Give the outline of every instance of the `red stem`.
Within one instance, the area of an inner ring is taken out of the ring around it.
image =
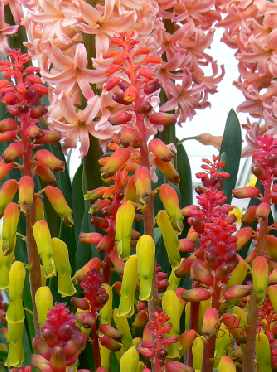
[[[34,222],[34,217],[35,213],[33,205],[25,206],[26,228],[26,242],[28,257],[28,261],[30,266],[29,275],[30,284],[32,299],[34,319],[34,325],[36,334],[39,330],[37,311],[35,303],[35,295],[38,288],[41,287],[41,277],[40,260],[37,249],[32,230]],[[22,115],[20,119],[22,136],[22,141],[24,146],[23,165],[23,172],[24,176],[32,176],[31,170],[32,162],[32,145],[29,140],[29,138],[25,135],[25,131],[29,124],[28,120],[28,116],[24,116]]]
[[[92,351],[95,365],[95,369],[101,367],[101,359],[99,345],[98,337],[97,332],[96,324],[94,324],[94,326],[92,328],[92,341],[91,339],[92,345]]]

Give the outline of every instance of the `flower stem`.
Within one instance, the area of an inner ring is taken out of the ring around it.
[[[92,349],[95,366],[95,370],[96,369],[101,366],[101,361],[99,345],[98,341],[98,337],[97,333],[96,324],[92,327]]]

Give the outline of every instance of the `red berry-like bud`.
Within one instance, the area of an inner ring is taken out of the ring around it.
[[[225,291],[224,296],[226,300],[231,300],[243,298],[249,294],[251,290],[251,286],[249,285],[236,285],[230,288]]]
[[[177,120],[177,115],[175,114],[171,114],[159,112],[160,113],[154,113],[150,115],[149,116],[149,120],[151,124],[157,125],[161,125],[166,126],[175,124]]]
[[[193,288],[185,291],[183,295],[183,299],[186,301],[193,302],[198,302],[206,300],[210,298],[211,296],[211,292],[207,289],[203,288],[199,287],[201,288]]]
[[[248,186],[244,186],[246,187],[241,187],[233,190],[233,196],[239,199],[246,198],[255,198],[259,196],[260,192],[258,188],[256,187]]]
[[[263,202],[259,204],[256,210],[256,214],[257,218],[260,218],[267,219],[270,213],[271,209],[269,203],[265,202]]]

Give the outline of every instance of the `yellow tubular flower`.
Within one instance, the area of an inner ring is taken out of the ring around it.
[[[135,293],[137,281],[137,255],[131,255],[125,264],[120,293],[120,298],[119,313],[118,311],[119,316],[123,316],[130,317],[134,314],[134,309]]]
[[[124,350],[127,350],[130,346],[132,343],[132,337],[130,329],[129,324],[126,318],[119,315],[119,311],[118,309],[114,309],[113,314],[113,319],[117,329],[122,335],[121,341],[123,345]]]
[[[175,231],[170,222],[169,216],[168,215],[166,211],[160,211],[157,216],[157,223],[163,237],[164,243],[171,266],[173,267],[177,266],[180,262],[181,259],[179,251],[179,243],[177,235]]]
[[[2,241],[0,241],[0,289],[4,289],[8,288],[9,282],[9,272],[12,264],[15,258],[14,256],[14,252],[12,252],[8,255],[4,255],[2,249]]]
[[[9,306],[7,311],[6,316],[8,322],[19,322],[24,320],[23,296],[24,286],[24,282],[26,273],[23,263],[19,261],[15,261],[11,266],[9,273]]]
[[[155,267],[154,269],[155,259],[155,244],[152,236],[148,235],[142,235],[139,239],[136,246],[137,262],[138,271],[140,286],[140,297],[139,297],[141,301],[149,301],[151,296],[152,288],[154,273]]]
[[[108,295],[108,299],[107,301],[100,311],[100,320],[101,324],[111,324],[112,316],[112,301],[113,299],[112,290],[111,286],[105,283],[101,285],[105,290]]]
[[[256,354],[258,371],[265,372],[272,372],[272,360],[271,349],[269,341],[267,335],[263,332],[265,331],[261,331],[257,334],[256,339]]]
[[[69,259],[68,253],[68,249],[66,243],[61,240],[57,238],[52,238],[53,247],[53,251],[55,266],[57,271],[58,277],[58,292],[64,297],[68,296],[72,296],[76,291],[75,287],[73,286],[71,277],[72,271],[71,265]]]
[[[55,266],[53,254],[53,244],[48,225],[47,221],[43,220],[38,220],[33,226],[33,234],[38,250],[39,255],[42,261],[43,267],[45,274],[46,278],[48,278],[56,275],[56,271]]]
[[[37,310],[38,316],[38,322],[40,326],[43,326],[47,318],[48,311],[53,307],[53,297],[50,288],[46,286],[38,288],[38,289],[35,295],[35,302]]]
[[[135,372],[137,369],[139,365],[139,354],[137,351],[135,346],[132,346],[124,353],[120,359],[120,372]]]
[[[119,255],[123,258],[128,258],[130,254],[131,236],[132,232],[132,228],[135,217],[135,208],[131,201],[126,201],[121,205],[117,211],[116,216],[116,236],[115,238],[117,242],[117,248]]]
[[[193,360],[193,367],[195,371],[196,372],[200,371],[202,370],[203,360],[204,342],[202,337],[201,336],[197,336],[193,342],[192,348]]]
[[[17,228],[19,220],[20,212],[19,206],[16,203],[12,202],[7,205],[7,206],[4,211],[3,219],[2,236],[3,245],[2,246],[3,253],[6,255],[13,251],[14,247],[15,247],[15,243]]]
[[[21,366],[24,360],[24,344],[23,340],[24,334],[24,321],[14,322],[9,322],[8,320],[8,329],[7,338],[9,345],[8,355],[5,364],[8,367],[16,367]]]

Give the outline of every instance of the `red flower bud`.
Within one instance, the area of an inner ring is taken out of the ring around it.
[[[2,133],[0,131],[0,143],[4,142],[8,142],[12,141],[16,138],[17,132],[17,130],[12,130],[10,131],[6,131]]]
[[[37,138],[36,142],[40,144],[52,144],[56,143],[60,140],[61,136],[59,132],[54,130],[43,130],[40,135],[39,138]]]
[[[0,160],[0,180],[1,180],[6,177],[13,168],[13,163],[5,163]]]
[[[20,142],[10,143],[9,145],[5,150],[3,154],[4,159],[9,162],[16,160],[17,158],[22,156],[24,152],[24,147],[23,143]]]
[[[91,232],[93,233],[80,233],[80,237],[79,238],[81,243],[87,244],[91,244],[96,245],[100,242],[103,237],[103,235],[99,233],[95,232]]]
[[[194,259],[191,268],[191,278],[200,282],[207,285],[207,286],[211,286],[213,282],[213,277],[209,271],[207,267],[205,267],[203,263],[200,260],[196,259],[195,261]]]
[[[193,369],[187,365],[184,364],[178,361],[170,361],[166,362],[166,372],[193,372]]]
[[[13,199],[18,189],[18,185],[16,180],[12,179],[10,179],[8,180],[2,184],[2,186],[0,190],[0,215],[2,214],[4,209]]]
[[[56,156],[49,151],[45,149],[40,149],[42,150],[38,150],[35,154],[35,158],[39,164],[49,168],[54,171],[63,171],[64,169],[64,162],[56,157]]]
[[[237,250],[239,250],[247,243],[252,239],[253,231],[251,227],[244,227],[240,229],[241,230],[237,232],[236,237],[237,241],[236,242],[237,246]]]
[[[11,131],[16,130],[18,128],[18,124],[17,123],[14,119],[10,118],[5,118],[7,119],[0,120],[0,132]]]
[[[211,292],[207,289],[200,287],[198,288],[193,288],[185,291],[183,295],[183,299],[186,301],[191,302],[198,302],[206,300],[210,298],[211,296]]]
[[[108,324],[101,324],[99,328],[99,331],[105,335],[112,338],[121,338],[122,336],[122,334],[115,328]]]
[[[260,192],[258,188],[256,187],[249,186],[245,186],[233,190],[233,196],[239,199],[246,198],[255,198],[259,196]]]
[[[21,206],[26,205],[26,204],[30,205],[33,203],[34,189],[34,185],[33,178],[30,176],[25,176],[21,177],[18,183],[19,189],[19,202]]]
[[[227,289],[224,294],[225,299],[228,300],[233,300],[242,298],[246,296],[250,293],[251,289],[251,286],[249,285],[236,285],[232,287]]]
[[[260,218],[267,219],[271,211],[271,209],[269,203],[265,202],[262,202],[257,206],[256,213],[257,218]]]
[[[165,161],[169,161],[173,158],[174,154],[172,151],[164,142],[157,138],[155,138],[149,142],[149,151],[153,153],[155,157],[159,158],[161,160]]]
[[[110,123],[114,125],[119,125],[128,123],[132,118],[132,114],[129,112],[125,111],[123,112],[119,112],[112,115],[109,119]]]
[[[165,176],[168,180],[174,183],[178,183],[180,178],[178,173],[174,167],[173,163],[160,160],[159,158],[155,158],[154,160],[155,164],[159,169]]]
[[[54,174],[51,170],[50,168],[45,165],[37,163],[33,169],[34,173],[41,178],[41,180],[45,182],[46,183],[55,183],[56,181],[55,175]]]
[[[277,237],[273,235],[266,235],[264,238],[264,244],[268,254],[273,260],[277,261]]]
[[[140,144],[140,137],[138,132],[137,129],[130,127],[125,127],[121,130],[120,135],[120,142],[124,145],[126,146],[127,145],[134,147],[138,147]]]
[[[161,125],[166,126],[175,124],[177,120],[177,115],[175,114],[171,114],[159,112],[160,113],[154,113],[150,115],[149,116],[149,120],[151,124],[157,125]]]
[[[122,345],[121,343],[117,341],[112,338],[105,335],[101,336],[99,338],[100,343],[107,348],[112,351],[119,351],[121,349]]]
[[[178,340],[182,346],[183,348],[184,353],[188,351],[191,347],[194,340],[197,336],[197,332],[193,329],[191,329],[186,331],[179,336]]]

